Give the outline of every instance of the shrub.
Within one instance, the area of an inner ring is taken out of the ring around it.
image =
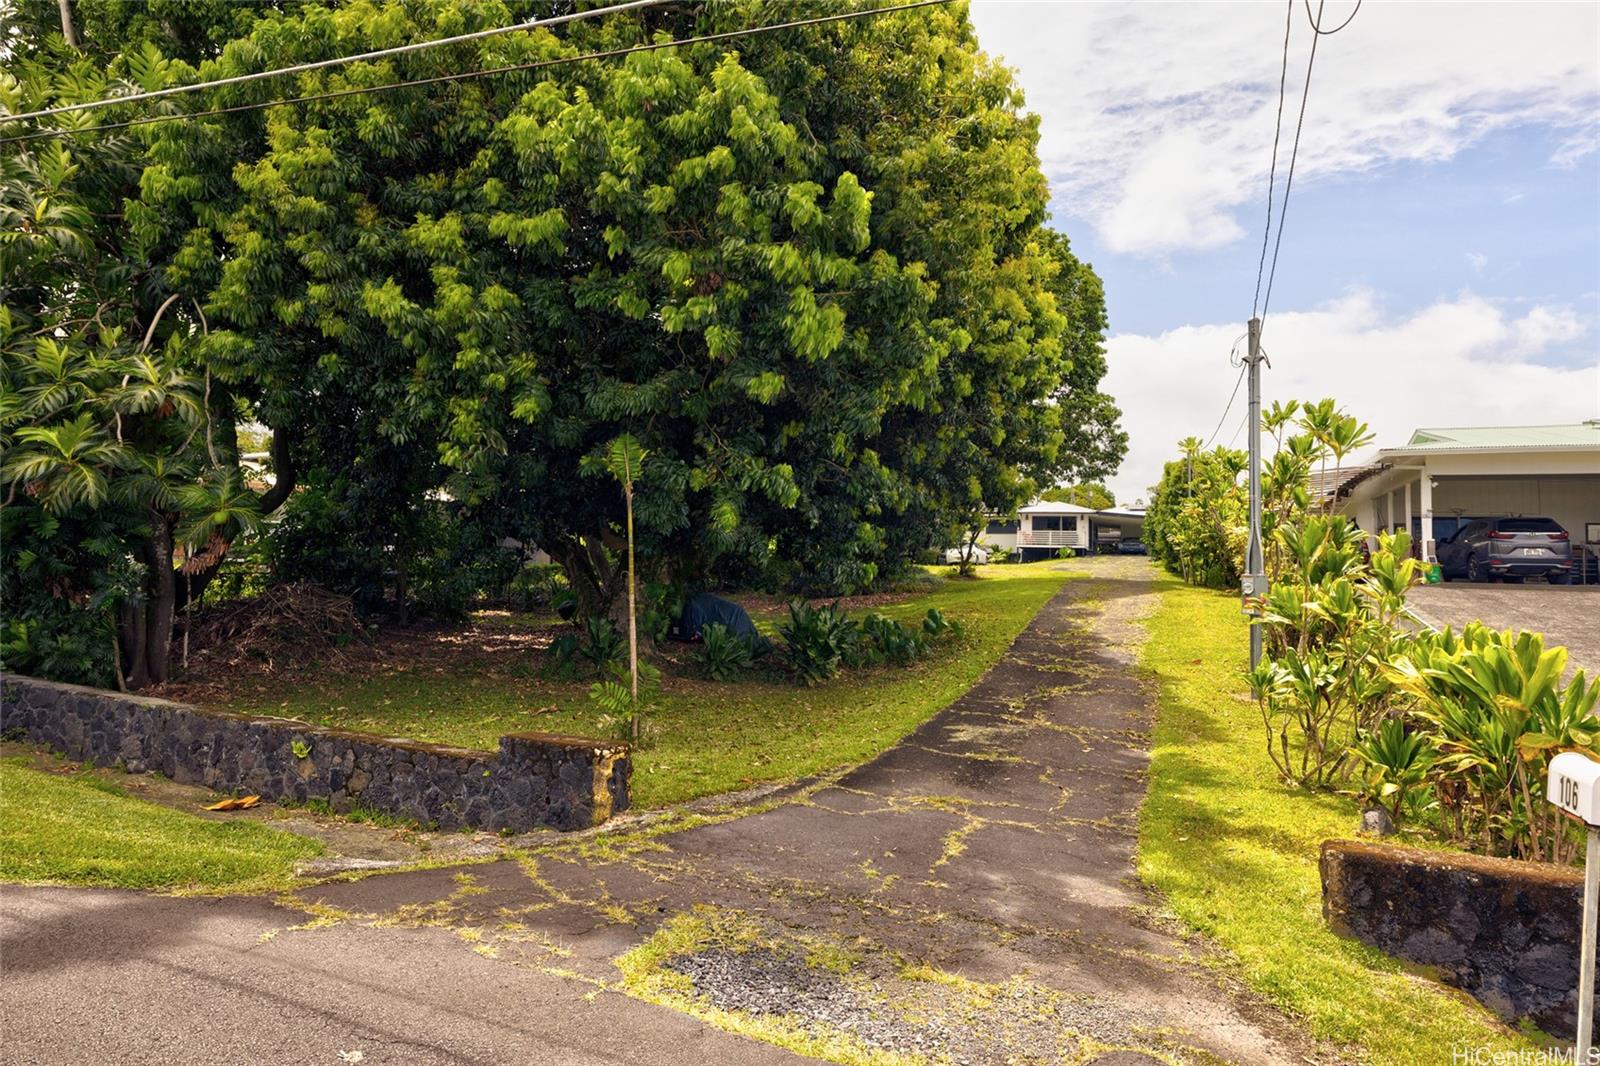
[[[867,615],[862,624],[862,636],[866,638],[864,649],[858,644],[858,651],[865,653],[860,657],[868,664],[890,663],[904,665],[916,660],[926,653],[929,644],[922,634],[909,630],[896,620],[877,613]]]
[[[647,748],[652,744],[656,731],[650,717],[660,706],[660,671],[648,662],[640,661],[637,666],[639,683],[638,700],[634,702],[628,664],[620,659],[608,665],[606,677],[593,683],[589,691],[589,699],[602,713],[598,723],[600,731],[613,739],[631,744],[636,749]]]
[[[588,662],[597,673],[620,661],[626,653],[626,640],[618,628],[608,617],[592,616],[585,620],[582,641],[576,652]]]
[[[928,636],[936,639],[947,635],[960,636],[962,631],[960,623],[955,621],[947,620],[941,611],[936,607],[930,607],[927,612],[922,622],[922,628]]]
[[[1563,749],[1600,755],[1600,721],[1594,717],[1600,686],[1590,683],[1581,669],[1565,687],[1559,682],[1567,660],[1566,648],[1545,649],[1541,634],[1498,632],[1472,622],[1458,636],[1450,630],[1417,638],[1393,663],[1390,676],[1398,688],[1415,700],[1415,714],[1425,723],[1439,752],[1428,776],[1458,842],[1471,843],[1488,853],[1565,863],[1578,856],[1578,835],[1544,795],[1549,759]]]
[[[728,681],[751,668],[755,662],[765,651],[765,643],[757,636],[736,633],[720,623],[711,623],[701,629],[703,644],[698,655],[699,663],[709,677],[718,681]]]
[[[1427,771],[1435,753],[1429,738],[1421,732],[1408,729],[1401,718],[1389,718],[1357,741],[1351,750],[1365,767],[1366,800],[1387,806],[1397,823],[1400,819],[1402,811],[1426,792]]]
[[[566,579],[562,567],[552,564],[526,566],[520,569],[507,587],[507,600],[512,608],[522,611],[553,607],[556,595],[566,589]]]
[[[836,675],[841,665],[853,654],[857,637],[857,624],[842,611],[836,602],[822,607],[813,607],[798,599],[789,604],[789,620],[779,626],[779,631],[784,640],[787,659],[791,669],[804,684],[812,685]]]
[[[1360,545],[1365,535],[1344,516],[1317,516],[1281,527],[1274,533],[1287,561],[1283,578],[1271,588],[1261,621],[1267,655],[1248,677],[1266,727],[1268,752],[1284,779],[1301,786],[1325,786],[1342,779],[1349,765],[1349,746],[1388,715],[1391,685],[1386,672],[1388,662],[1404,643],[1398,623],[1406,590],[1416,579],[1417,562],[1409,558],[1410,538],[1405,532],[1383,536],[1370,564],[1363,561]]]
[[[550,659],[546,672],[551,676],[571,678],[576,672],[575,660],[581,644],[579,633],[567,632],[556,637],[549,648]]]

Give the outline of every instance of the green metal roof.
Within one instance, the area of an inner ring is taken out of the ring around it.
[[[1600,448],[1600,420],[1591,420],[1583,423],[1535,426],[1472,427],[1417,429],[1406,446],[1386,450],[1396,452],[1521,449],[1579,449]]]

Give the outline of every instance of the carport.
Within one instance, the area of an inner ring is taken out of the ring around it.
[[[1409,528],[1419,557],[1434,561],[1437,542],[1450,536],[1466,521],[1486,517],[1537,515],[1553,518],[1569,532],[1575,551],[1600,552],[1600,419],[1571,425],[1418,429],[1405,446],[1380,450],[1374,462],[1351,473],[1335,489],[1339,510],[1354,517],[1369,534]]]
[[[1125,541],[1141,541],[1145,514],[1143,510],[1123,508],[1114,508],[1099,511],[1090,516],[1091,550],[1099,550],[1103,548],[1112,548]]]

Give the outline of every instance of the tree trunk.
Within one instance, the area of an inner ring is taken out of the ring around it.
[[[80,39],[76,30],[71,5],[71,0],[58,0],[58,7],[63,37],[69,46],[75,48],[80,48]]]
[[[152,534],[147,543],[148,563],[150,567],[147,618],[146,658],[149,681],[157,684],[167,681],[170,675],[170,650],[176,606],[176,572],[173,566],[173,543],[172,526],[164,515],[151,513]]]
[[[607,555],[599,536],[565,537],[548,549],[552,558],[561,565],[576,599],[579,617],[612,617],[616,620],[617,609],[623,606],[617,594],[617,566]]]
[[[148,632],[146,618],[148,613],[146,604],[142,602],[125,608],[122,640],[124,648],[124,660],[127,664],[126,688],[138,689],[150,684],[146,651]]]

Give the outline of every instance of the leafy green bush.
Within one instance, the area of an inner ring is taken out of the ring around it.
[[[562,567],[552,564],[529,564],[521,568],[510,581],[506,589],[506,597],[509,604],[514,610],[527,611],[553,607],[558,594],[566,589],[566,579]]]
[[[576,657],[581,645],[580,635],[575,632],[566,632],[559,635],[552,641],[549,651],[549,661],[545,670],[548,676],[570,678],[576,675]]]
[[[922,622],[923,631],[930,637],[937,639],[947,635],[960,636],[962,632],[962,627],[958,621],[948,620],[937,607],[930,607],[927,612]]]
[[[718,681],[728,681],[749,670],[766,649],[765,642],[756,636],[735,633],[721,623],[709,623],[700,630],[703,643],[698,655],[699,664],[709,677]]]
[[[869,665],[884,663],[904,665],[914,661],[926,653],[929,644],[922,634],[909,630],[896,620],[874,613],[866,616],[862,624],[861,633],[865,640],[857,643],[862,662]]]
[[[1565,687],[1559,682],[1568,658],[1565,647],[1546,648],[1539,633],[1496,631],[1472,622],[1458,635],[1450,630],[1418,637],[1394,662],[1389,676],[1399,689],[1415,700],[1414,711],[1439,753],[1427,774],[1438,801],[1448,814],[1455,839],[1489,853],[1552,862],[1573,862],[1579,851],[1578,833],[1544,796],[1549,759],[1560,750],[1575,750],[1600,757],[1600,722],[1594,715],[1600,691],[1579,669]]]
[[[18,504],[0,509],[0,604],[5,605],[0,630],[0,669],[59,681],[108,687],[115,684],[116,634],[115,616],[118,606],[136,599],[143,584],[146,567],[121,550],[124,536],[105,515],[78,510],[57,518],[41,508]]]
[[[602,672],[612,665],[622,660],[626,653],[626,640],[618,628],[609,618],[601,616],[591,616],[584,621],[582,642],[577,650],[579,656],[586,660],[597,673]]]
[[[638,663],[639,690],[637,703],[633,698],[628,663],[618,660],[607,667],[607,676],[593,683],[589,691],[589,699],[602,713],[598,725],[601,732],[618,741],[628,743],[639,749],[651,747],[656,731],[650,717],[660,706],[660,670],[644,660]]]
[[[1388,714],[1391,687],[1385,668],[1404,642],[1399,623],[1406,589],[1416,580],[1417,562],[1409,558],[1410,540],[1405,532],[1383,536],[1369,564],[1363,560],[1361,547],[1365,534],[1343,515],[1309,517],[1303,524],[1281,526],[1275,534],[1287,560],[1285,573],[1271,589],[1261,621],[1267,655],[1248,676],[1268,733],[1268,751],[1284,779],[1298,785],[1320,787],[1340,781],[1349,767],[1349,746]]]
[[[1365,767],[1366,800],[1387,806],[1397,823],[1405,807],[1418,801],[1426,792],[1427,771],[1436,754],[1428,737],[1420,731],[1408,730],[1404,721],[1399,717],[1387,719],[1356,742],[1351,750]]]
[[[789,619],[779,626],[790,668],[805,685],[813,685],[834,676],[853,653],[858,635],[857,623],[834,603],[821,607],[813,607],[797,599],[789,604]]]

